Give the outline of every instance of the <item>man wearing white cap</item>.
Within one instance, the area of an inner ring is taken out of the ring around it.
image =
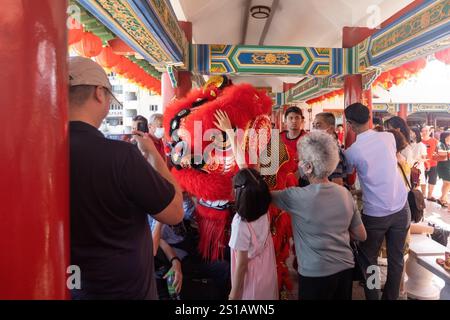
[[[106,139],[97,129],[108,113],[110,102],[112,98],[111,85],[105,72],[99,65],[90,59],[72,56],[69,60],[69,109],[70,131],[70,181],[71,247],[71,264],[79,266],[81,270],[81,289],[72,290],[72,299],[157,299],[154,271],[151,235],[147,220],[148,213],[161,222],[167,224],[178,224],[183,216],[181,192],[151,140],[141,132],[135,132],[140,151],[133,145],[125,142]]]

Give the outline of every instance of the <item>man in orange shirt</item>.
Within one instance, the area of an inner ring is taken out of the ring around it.
[[[432,159],[437,147],[438,141],[435,139],[430,137],[430,129],[427,125],[421,129],[421,133],[422,143],[426,144],[427,150],[427,160],[425,163],[425,179],[424,184],[421,184],[422,193],[425,195],[426,193],[426,183],[428,180],[428,187],[427,200],[435,202],[437,201],[433,196],[433,191],[436,184],[437,178],[437,161]]]

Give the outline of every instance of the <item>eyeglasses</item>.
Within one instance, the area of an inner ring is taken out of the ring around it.
[[[112,98],[114,100],[120,105],[120,108],[121,106],[123,110],[123,106],[122,104],[115,96],[110,89],[106,87],[101,87],[105,89]]]

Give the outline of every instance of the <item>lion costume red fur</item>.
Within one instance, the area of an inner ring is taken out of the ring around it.
[[[222,89],[213,86],[209,86],[203,89],[193,89],[185,98],[173,101],[166,109],[164,115],[164,126],[166,130],[166,139],[172,146],[172,161],[180,158],[187,151],[196,156],[192,141],[186,145],[186,140],[199,138],[195,134],[203,136],[197,143],[201,143],[201,151],[205,152],[210,145],[217,143],[218,147],[227,148],[221,139],[214,135],[205,139],[204,134],[211,129],[217,129],[214,124],[214,113],[220,109],[227,113],[234,128],[238,128],[247,131],[251,128],[257,131],[262,129],[271,130],[271,123],[268,115],[271,111],[273,101],[263,91],[259,91],[249,84],[229,85]],[[230,205],[233,200],[232,179],[238,170],[235,159],[211,150],[202,155],[206,158],[195,167],[184,168],[177,166],[172,169],[173,174],[182,188],[197,199],[197,205],[196,209],[200,235],[199,250],[203,257],[210,260],[222,259],[229,239],[232,214]],[[277,259],[277,264],[279,287],[290,289],[291,287],[285,262],[289,255],[290,241],[292,234],[289,215],[271,206],[270,210],[271,222],[271,228]],[[280,164],[272,174],[264,177],[272,190],[281,190],[296,183],[292,173],[296,171],[296,164],[289,158],[286,148],[280,141],[278,150],[270,150],[279,154]],[[186,151],[178,147],[180,142]]]

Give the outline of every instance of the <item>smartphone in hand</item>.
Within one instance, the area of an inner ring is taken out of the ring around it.
[[[137,125],[137,130],[142,132],[147,133],[149,132],[148,126],[145,126],[147,125],[143,122],[138,122]]]

